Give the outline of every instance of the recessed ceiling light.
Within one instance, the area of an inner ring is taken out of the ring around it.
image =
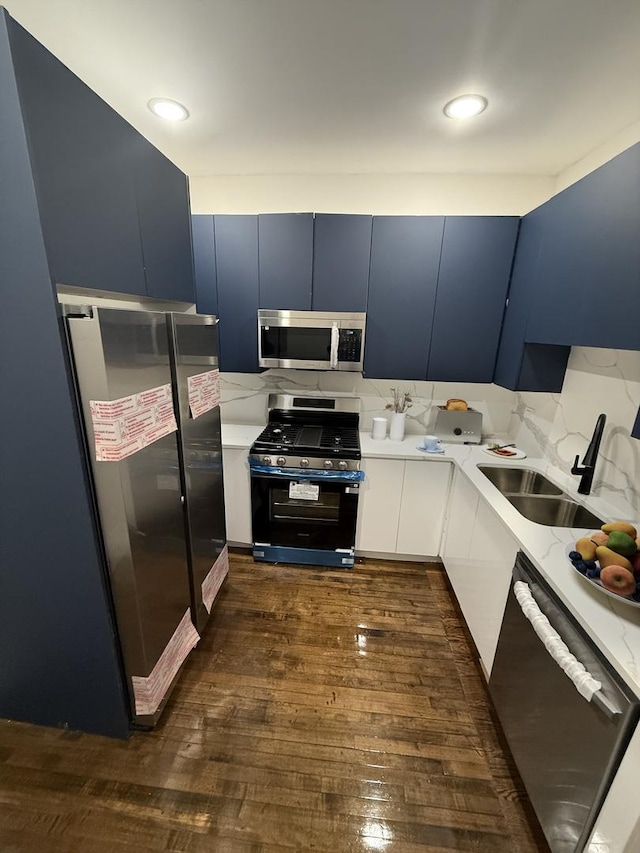
[[[189,118],[189,112],[183,105],[173,100],[161,98],[153,98],[148,103],[148,108],[156,115],[164,119],[172,121],[181,121]]]
[[[450,101],[444,106],[443,110],[446,116],[450,118],[469,118],[474,117],[481,113],[486,108],[488,103],[486,98],[480,95],[474,94],[467,94],[455,98]]]

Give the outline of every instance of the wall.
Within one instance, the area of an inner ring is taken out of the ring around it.
[[[510,424],[513,408],[513,392],[491,384],[443,383],[365,379],[353,374],[298,370],[280,370],[272,369],[260,374],[221,373],[221,410],[223,423],[264,424],[267,418],[267,401],[269,393],[293,391],[300,393],[355,395],[361,399],[360,429],[370,431],[373,417],[390,415],[384,406],[393,399],[392,387],[410,391],[413,402],[407,414],[406,433],[418,436],[427,432],[431,407],[444,402],[450,397],[462,397],[474,408],[483,413],[483,431],[487,434],[506,434]]]
[[[640,141],[640,121],[637,121],[618,134],[590,152],[584,157],[567,167],[556,177],[553,191],[554,195],[585,176],[633,145]]]
[[[568,473],[577,453],[582,458],[591,437],[598,414],[604,412],[607,417],[592,493],[609,500],[626,511],[629,517],[640,521],[640,441],[631,437],[630,432],[640,405],[640,352],[573,347],[561,394],[517,393],[509,433],[521,448],[531,455],[544,456],[552,463]]]
[[[215,175],[190,177],[191,208],[193,213],[215,213],[246,214],[272,212],[320,212],[401,215],[522,215],[545,201],[554,194],[554,178],[550,176],[524,175],[370,174],[319,175],[261,175],[249,176]]]

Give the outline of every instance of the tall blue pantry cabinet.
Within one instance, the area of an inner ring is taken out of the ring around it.
[[[0,313],[0,396],[4,403],[0,429],[0,716],[126,738],[130,716],[125,697],[114,627],[84,461],[82,443],[56,295],[56,284],[82,286],[98,290],[194,302],[194,289],[187,178],[0,8],[0,276],[3,309]]]

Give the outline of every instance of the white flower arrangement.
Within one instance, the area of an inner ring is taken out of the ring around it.
[[[396,413],[405,413],[412,403],[412,399],[408,391],[401,391],[395,388],[391,388],[393,395],[393,402],[386,405],[385,409],[389,409]]]

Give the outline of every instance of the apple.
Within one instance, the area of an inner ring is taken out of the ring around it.
[[[640,549],[630,560],[636,576],[640,578]]]
[[[630,595],[636,591],[636,580],[634,574],[622,566],[610,565],[601,570],[600,576],[600,580],[604,588],[620,595]]]
[[[591,534],[589,538],[592,542],[596,543],[597,546],[607,546],[609,537],[608,534],[601,532],[596,532]]]

